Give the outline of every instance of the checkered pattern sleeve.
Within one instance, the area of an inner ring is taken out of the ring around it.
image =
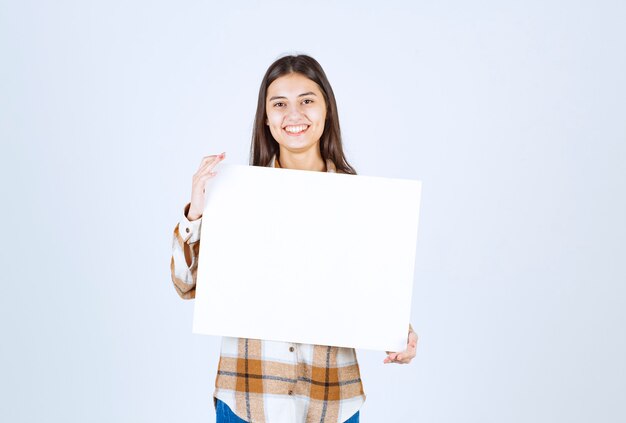
[[[172,280],[175,288],[180,297],[184,299],[191,299],[195,298],[195,292],[200,240],[201,218],[190,222],[186,216],[190,205],[188,202],[183,211],[183,215],[180,221],[174,229],[172,244],[171,273]]]

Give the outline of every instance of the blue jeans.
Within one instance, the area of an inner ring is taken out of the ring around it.
[[[246,423],[246,422],[234,414],[230,408],[221,400],[217,399],[216,402],[216,423]],[[359,423],[359,411],[343,423]]]
[[[216,423],[246,423],[244,420],[235,415],[229,407],[222,401],[216,398]]]

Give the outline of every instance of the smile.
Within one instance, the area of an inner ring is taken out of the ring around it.
[[[309,125],[289,125],[284,128],[284,130],[290,134],[294,135],[298,135],[303,133],[308,129]]]

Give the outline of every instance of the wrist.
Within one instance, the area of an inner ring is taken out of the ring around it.
[[[193,221],[197,220],[202,217],[202,214],[198,213],[195,212],[190,210],[186,216],[189,221]]]
[[[184,214],[188,221],[193,221],[197,220],[202,217],[202,213],[200,213],[196,211],[191,207],[191,203],[190,203],[186,206]]]

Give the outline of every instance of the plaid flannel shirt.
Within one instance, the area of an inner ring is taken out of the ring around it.
[[[214,397],[223,401],[242,419],[249,422],[289,423],[328,422],[344,422],[359,410],[365,400],[355,349],[349,348],[281,342],[242,338],[223,337],[214,393]],[[194,299],[200,240],[201,219],[189,221],[186,217],[190,204],[184,207],[183,217],[174,230],[171,269],[172,280],[179,295],[185,299]],[[327,160],[327,172],[335,172],[335,165]],[[270,166],[276,165],[273,159]]]

